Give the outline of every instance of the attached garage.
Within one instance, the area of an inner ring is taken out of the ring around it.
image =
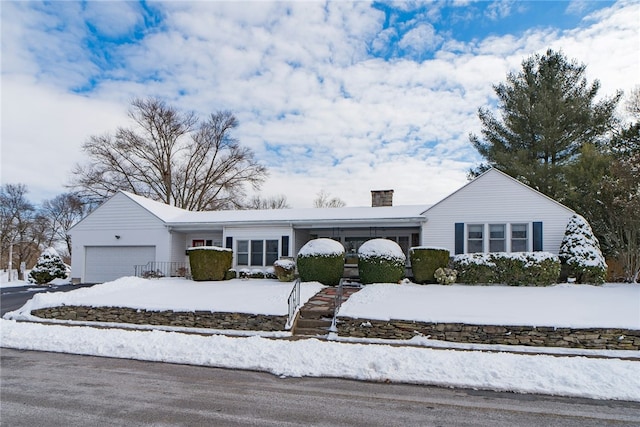
[[[151,261],[155,261],[155,256],[156,250],[155,246],[87,246],[85,249],[85,272],[84,281],[88,283],[100,283],[114,280],[121,277],[135,275],[135,265],[144,265]]]

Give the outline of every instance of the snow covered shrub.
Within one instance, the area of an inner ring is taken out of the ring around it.
[[[409,256],[413,273],[414,283],[435,283],[434,274],[437,269],[447,267],[450,255],[449,251],[445,249],[422,247],[412,247],[409,252]]]
[[[444,267],[446,268],[439,268],[435,271],[434,276],[437,281],[440,285],[449,285],[455,283],[457,278],[457,274],[456,270]]]
[[[264,272],[264,277],[267,279],[277,279],[277,276],[275,272],[275,268],[272,266],[268,267],[267,267]]]
[[[540,286],[546,286],[557,282],[560,272],[560,260],[556,255],[546,252],[520,252],[512,253],[497,252],[486,254],[480,253],[456,255],[453,260],[453,266],[458,272],[458,282],[468,284],[503,284],[519,286],[525,285]]]
[[[581,216],[577,215],[573,215],[568,224],[560,247],[559,256],[566,269],[566,274],[570,277],[575,277],[578,283],[586,283],[599,284],[604,283],[606,277],[607,265],[601,251],[599,243],[587,221]]]
[[[263,270],[259,269],[252,269],[249,275],[250,278],[257,279],[261,279],[265,278],[265,273]]]
[[[274,267],[275,273],[279,281],[284,282],[289,282],[293,281],[295,277],[295,273],[296,265],[294,261],[290,259],[282,259],[274,261]]]
[[[223,280],[229,280],[234,279],[238,277],[237,273],[235,269],[229,269],[225,274],[225,279]]]
[[[297,259],[297,266],[301,281],[305,282],[316,281],[329,286],[333,286],[338,285],[343,274],[344,266],[344,248],[341,243],[324,237],[308,241],[300,250]]]
[[[397,283],[405,276],[405,269],[406,257],[399,245],[394,241],[386,239],[372,239],[362,244],[358,250],[358,264],[360,280],[362,284],[383,283]]]
[[[67,277],[66,266],[62,259],[54,248],[46,248],[39,257],[35,266],[31,271],[29,275],[30,280],[39,285],[46,284],[57,278],[63,279]]]
[[[190,247],[187,251],[189,258],[191,273],[194,281],[217,281],[224,280],[228,271],[232,266],[232,262],[233,254],[231,249],[223,248],[211,246]]]

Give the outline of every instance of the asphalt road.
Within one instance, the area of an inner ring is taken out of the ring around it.
[[[93,284],[80,284],[76,285],[70,285],[46,286],[30,285],[15,287],[0,288],[0,317],[3,316],[7,312],[16,310],[23,306],[25,303],[37,293],[46,292],[64,292],[80,288],[93,286]]]
[[[146,425],[169,426],[285,426],[291,425],[350,426],[508,426],[640,426],[640,403],[551,397],[397,384],[372,383],[328,378],[280,378],[265,373],[42,352],[1,349],[0,420],[5,426],[129,426]]]

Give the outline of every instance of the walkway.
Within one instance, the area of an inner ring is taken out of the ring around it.
[[[335,287],[326,287],[308,300],[304,306],[300,309],[293,331],[293,335],[300,336],[324,336],[328,335],[332,322],[335,309],[336,294],[339,288]],[[361,289],[360,287],[348,286],[344,286],[343,291],[342,302],[344,303],[349,297]]]

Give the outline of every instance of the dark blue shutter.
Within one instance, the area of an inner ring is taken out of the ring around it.
[[[533,222],[533,251],[543,251],[543,223],[541,222]]]
[[[455,223],[455,254],[463,254],[464,252],[464,223]]]
[[[233,248],[233,238],[229,236],[227,236],[226,239],[225,247],[231,249]]]
[[[290,256],[289,251],[289,236],[282,236],[281,241],[281,255],[284,256]]]

